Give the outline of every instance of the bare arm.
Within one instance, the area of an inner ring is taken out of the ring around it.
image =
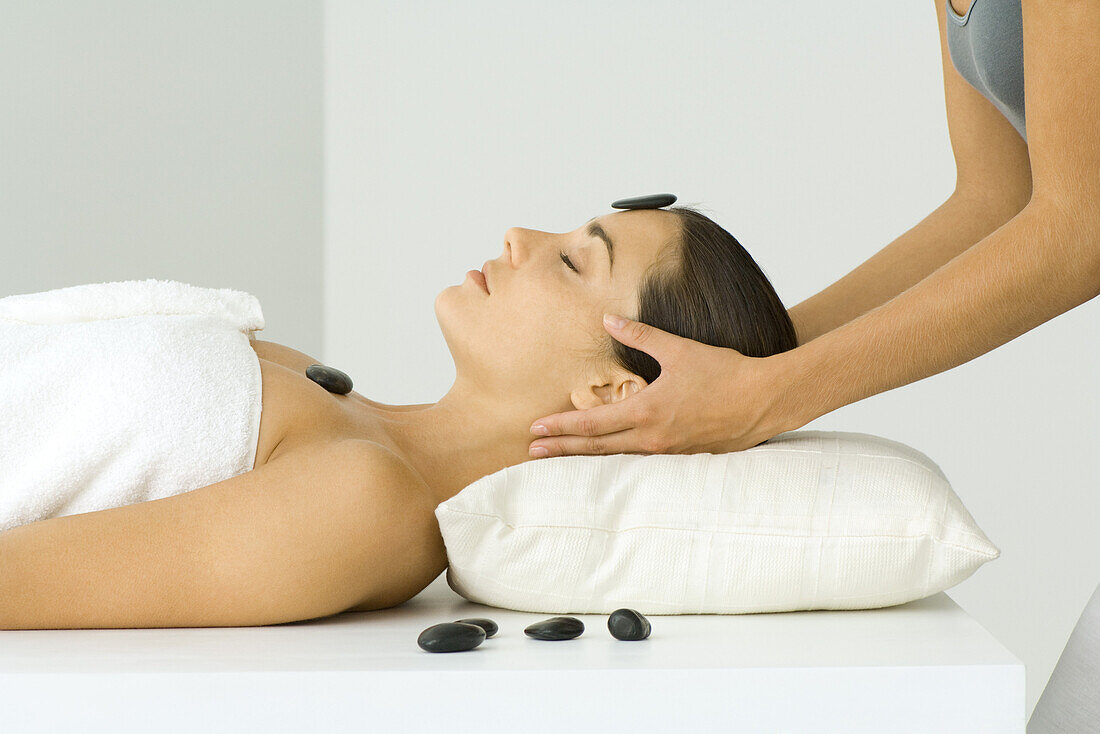
[[[788,310],[798,337],[798,344],[802,345],[848,322],[887,301],[913,285],[1012,218],[1025,205],[1003,197],[967,195],[957,191],[921,221],[846,275],[817,294]]]
[[[946,34],[945,0],[933,0],[940,45],[946,119],[956,170],[955,190],[950,197],[933,212],[840,280],[789,310],[801,345],[846,323],[900,294],[1019,213],[1032,197],[1032,174],[1028,146],[1000,111],[960,75],[952,62]]]
[[[784,430],[793,430],[837,408],[963,364],[1100,294],[1100,223],[1094,214],[1068,199],[1036,197],[1011,220],[896,297],[801,347],[767,358],[776,360],[789,386],[781,399],[779,419],[786,422]]]
[[[1054,4],[1023,0],[1023,40],[1028,146],[1010,146],[1004,121],[990,116],[982,125],[958,124],[983,112],[978,100],[959,80],[942,45],[951,135],[957,160],[962,159],[957,190],[979,191],[978,180],[993,184],[1024,169],[1009,163],[989,169],[990,161],[1011,161],[1020,150],[1026,151],[1032,182],[1028,203],[1015,217],[889,301],[803,345],[774,357],[786,389],[776,398],[778,411],[772,425],[800,426],[839,407],[963,364],[1100,294],[1100,118],[1096,107],[1100,94],[1100,67],[1095,60],[1095,39],[1100,32],[1100,5],[1091,2]],[[1003,142],[980,157],[977,137]],[[974,104],[955,105],[966,93]],[[938,19],[943,24],[942,3],[937,2]],[[1009,191],[1027,191],[1027,187],[1012,185]],[[957,110],[971,111],[959,119]]]
[[[38,521],[0,532],[0,630],[249,626],[275,624],[334,615],[357,603],[360,609],[379,609],[405,602],[429,584],[446,565],[445,547],[418,478],[393,457],[365,441],[347,440],[318,449],[293,451],[256,469],[207,486],[157,500]]]

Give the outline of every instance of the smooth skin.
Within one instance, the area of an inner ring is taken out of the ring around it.
[[[629,319],[620,330],[604,324],[611,336],[654,357],[663,366],[660,378],[621,402],[546,416],[532,423],[532,434],[548,436],[531,442],[531,455],[730,452],[746,449],[841,407],[963,364],[1100,294],[1100,59],[1096,54],[1100,28],[1100,4],[1092,0],[1069,0],[1057,3],[1022,0],[1027,144],[995,107],[958,74],[951,61],[946,38],[944,0],[934,0],[940,37],[948,127],[957,170],[956,188],[950,197],[926,218],[834,284],[789,310],[799,338],[798,348],[766,358],[749,358],[733,350],[704,345]]]
[[[446,552],[425,486],[397,458],[365,441],[350,439],[280,456],[256,469],[202,488],[156,500],[42,520],[0,532],[0,630],[53,629],[220,627],[271,625],[330,616],[352,608],[362,611],[392,607],[413,598],[446,568]]]

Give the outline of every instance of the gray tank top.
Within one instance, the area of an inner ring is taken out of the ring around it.
[[[1024,80],[1021,0],[972,0],[965,16],[958,15],[952,8],[949,0],[941,0],[946,6],[946,34],[951,60],[961,76],[991,102],[1011,123],[1023,138],[1027,142],[1024,108]]]

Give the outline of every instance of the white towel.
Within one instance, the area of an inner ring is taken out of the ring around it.
[[[88,512],[166,497],[206,486],[250,470],[255,462],[262,401],[260,363],[249,343],[251,332],[264,329],[264,318],[257,297],[242,291],[198,287],[179,282],[148,279],[83,285],[0,298],[0,531],[46,518]]]

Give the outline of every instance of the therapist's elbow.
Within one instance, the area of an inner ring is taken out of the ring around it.
[[[1019,216],[1026,216],[1045,232],[1048,238],[1063,243],[1068,260],[1066,264],[1075,281],[1086,283],[1091,298],[1100,295],[1100,186],[1095,193],[1077,191],[1065,193],[1055,192],[1045,192],[1034,195]]]
[[[951,196],[951,200],[962,202],[968,217],[979,217],[998,226],[1011,220],[1025,210],[1033,198],[1033,191],[1030,185],[1000,186],[996,187],[973,184],[967,187],[956,187]]]

